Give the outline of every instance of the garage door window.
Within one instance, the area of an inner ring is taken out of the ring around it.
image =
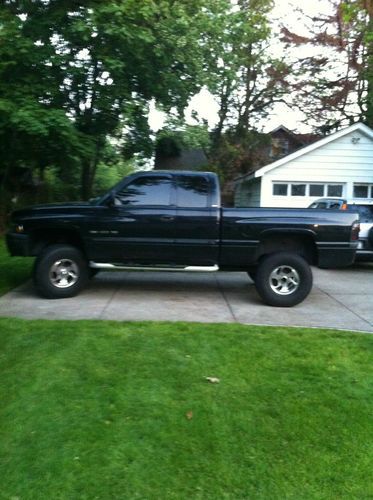
[[[343,187],[344,186],[335,184],[336,185],[329,184],[327,187],[327,196],[332,197],[342,197],[343,193]]]
[[[355,184],[353,188],[353,197],[356,198],[373,198],[373,184]]]
[[[305,196],[306,192],[306,184],[292,184],[291,187],[291,196]]]
[[[309,196],[314,197],[323,197],[324,195],[324,185],[322,184],[310,184],[309,189]]]
[[[273,196],[288,196],[297,197],[301,196],[303,197],[307,196],[317,198],[328,196],[329,197],[343,197],[344,186],[343,184],[307,182],[306,183],[296,182],[275,182],[273,185]],[[372,184],[371,189],[373,194],[373,186]]]
[[[277,183],[273,185],[273,195],[278,196],[287,196],[288,190],[288,185],[284,183]]]

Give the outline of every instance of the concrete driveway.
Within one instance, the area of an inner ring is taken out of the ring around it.
[[[338,270],[321,270],[313,267],[314,279],[314,287],[308,298],[301,304],[292,308],[275,308],[264,305],[260,300],[252,282],[245,273],[192,273],[126,272],[103,272],[97,275],[79,296],[71,299],[45,300],[36,295],[30,282],[0,298],[0,316],[14,316],[24,318],[59,319],[149,320],[213,322],[236,322],[248,324],[279,325],[337,328],[373,332],[373,263],[362,263],[346,269]]]

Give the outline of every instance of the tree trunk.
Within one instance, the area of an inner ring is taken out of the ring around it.
[[[93,185],[99,161],[101,149],[101,142],[99,138],[96,143],[94,158],[84,159],[82,164],[81,179],[81,195],[83,200],[87,200],[92,197],[92,193]]]

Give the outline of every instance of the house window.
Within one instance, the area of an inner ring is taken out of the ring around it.
[[[277,138],[272,138],[270,156],[273,157],[281,157],[286,156],[289,152],[289,142],[287,139]]]
[[[282,183],[284,184],[277,183],[275,184],[273,184],[273,195],[276,196],[287,196],[288,192],[288,184]]]
[[[353,187],[353,197],[356,198],[372,198],[373,192],[373,185],[367,185],[369,184],[363,185],[355,184]]]
[[[368,185],[354,185],[353,190],[353,196],[357,198],[367,198],[368,196]]]
[[[306,184],[291,184],[291,196],[305,196],[306,192]]]
[[[329,197],[342,197],[343,195],[344,188],[343,184],[333,184],[311,183],[273,182],[273,196],[285,196],[302,197],[307,196],[317,198],[328,196]],[[371,195],[373,198],[373,183],[372,185],[368,185],[370,190]]]
[[[339,184],[328,184],[327,187],[327,196],[332,197],[342,197],[343,193],[343,185]]]
[[[310,184],[309,187],[309,196],[314,197],[323,197],[324,195],[324,185],[322,184]]]

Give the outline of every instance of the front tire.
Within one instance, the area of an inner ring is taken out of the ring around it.
[[[296,254],[284,252],[280,252],[266,257],[260,263],[256,275],[255,283],[258,293],[266,304],[279,307],[291,307],[303,301],[308,295],[312,288],[313,279],[311,269],[307,262],[300,256]]]
[[[51,245],[44,250],[36,260],[34,268],[34,285],[39,294],[47,298],[52,299],[73,297],[78,294],[87,283],[89,276],[89,270],[87,262],[79,249],[69,245]]]

